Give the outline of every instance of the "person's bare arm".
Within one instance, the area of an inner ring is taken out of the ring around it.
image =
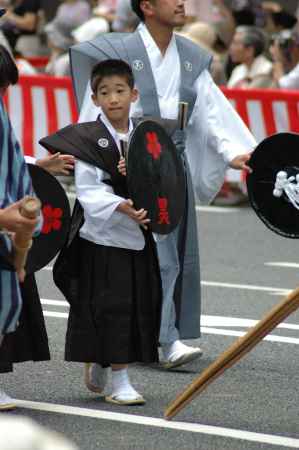
[[[49,155],[36,161],[36,165],[37,165],[48,171],[53,175],[69,175],[70,171],[74,169],[74,165],[75,159],[72,155],[61,155],[59,152],[52,155]]]
[[[147,211],[144,209],[136,210],[133,205],[133,201],[130,199],[128,199],[118,205],[116,209],[118,211],[129,216],[132,219],[138,224],[144,228],[147,229],[147,225],[150,221],[151,220],[147,218]]]
[[[252,170],[247,164],[250,158],[251,154],[249,153],[245,154],[244,154],[236,156],[229,164],[230,167],[236,170],[244,170],[250,173],[252,172]]]

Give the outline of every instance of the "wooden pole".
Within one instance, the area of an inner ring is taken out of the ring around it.
[[[282,321],[299,308],[299,288],[296,288],[276,306],[271,309],[269,313],[242,337],[235,342],[216,359],[216,361],[206,368],[201,375],[192,382],[167,408],[165,412],[164,417],[169,420],[171,419],[186,406],[210,384],[222,374],[227,369],[232,366],[254,347]]]

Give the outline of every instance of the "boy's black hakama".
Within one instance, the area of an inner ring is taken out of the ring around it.
[[[106,367],[112,363],[118,364],[136,362],[152,363],[159,360],[157,351],[160,319],[160,281],[154,245],[151,235],[147,232],[145,249],[138,251],[98,245],[83,239],[79,240],[81,259],[79,285],[80,304],[75,312],[71,309],[68,324],[66,340],[66,361],[96,362]]]

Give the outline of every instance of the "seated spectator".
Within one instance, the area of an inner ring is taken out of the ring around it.
[[[74,44],[74,40],[72,36],[68,37],[61,33],[59,28],[53,25],[45,30],[47,33],[47,38],[48,46],[50,50],[50,54],[49,61],[45,69],[45,73],[49,75],[58,76],[70,76],[70,64],[68,51],[70,46]]]
[[[75,43],[78,43],[94,39],[97,36],[102,33],[109,32],[111,28],[111,22],[114,18],[114,10],[110,2],[110,9],[107,7],[109,6],[105,1],[105,5],[99,2],[96,2],[96,6],[92,10],[92,14],[91,18],[78,27],[72,31],[72,35],[74,39]]]
[[[90,7],[86,1],[82,0],[64,0],[58,8],[54,19],[45,26],[45,32],[47,37],[48,45],[50,49],[50,59],[45,71],[50,75],[59,76],[66,76],[70,74],[70,68],[68,50],[75,42],[72,34],[73,30],[88,20],[90,16]]]
[[[94,0],[95,6],[93,10],[93,15],[97,17],[104,18],[109,24],[111,28],[113,22],[116,18],[116,12],[117,0]]]
[[[20,36],[25,35],[33,35],[36,33],[38,24],[38,14],[41,9],[41,4],[40,0],[16,0],[11,4],[14,6],[8,7],[7,11],[1,22],[1,29],[11,48],[13,51],[15,49],[17,42]]]
[[[273,87],[276,87],[284,89],[299,89],[299,31],[284,30],[275,37],[273,43],[270,48],[270,52],[273,59]]]
[[[237,28],[229,51],[232,62],[238,64],[233,70],[229,79],[227,86],[233,88],[254,88],[269,87],[272,82],[272,64],[263,54],[266,48],[266,37],[262,30],[251,26],[243,26]]]
[[[73,30],[81,25],[89,19],[91,15],[90,5],[84,0],[64,0],[58,8],[55,16],[53,20],[46,25],[45,30],[47,34],[49,29],[51,33],[51,31],[57,29],[59,33],[67,39],[72,39],[71,34]]]
[[[135,30],[139,22],[139,18],[137,16],[133,11],[131,5],[131,0],[117,0],[116,8],[115,19],[112,24],[113,31],[122,32],[131,32]]]
[[[199,0],[185,0],[185,9],[188,21],[193,22],[198,21],[210,23],[215,20],[215,14],[216,10],[215,5],[215,1],[213,0],[197,1]]]

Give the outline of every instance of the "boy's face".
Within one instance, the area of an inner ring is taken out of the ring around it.
[[[92,98],[95,105],[102,108],[104,113],[112,124],[118,124],[123,121],[128,121],[131,103],[136,101],[138,94],[137,89],[131,89],[127,83],[126,78],[118,75],[113,75],[102,79],[98,85],[96,94],[92,94]]]

